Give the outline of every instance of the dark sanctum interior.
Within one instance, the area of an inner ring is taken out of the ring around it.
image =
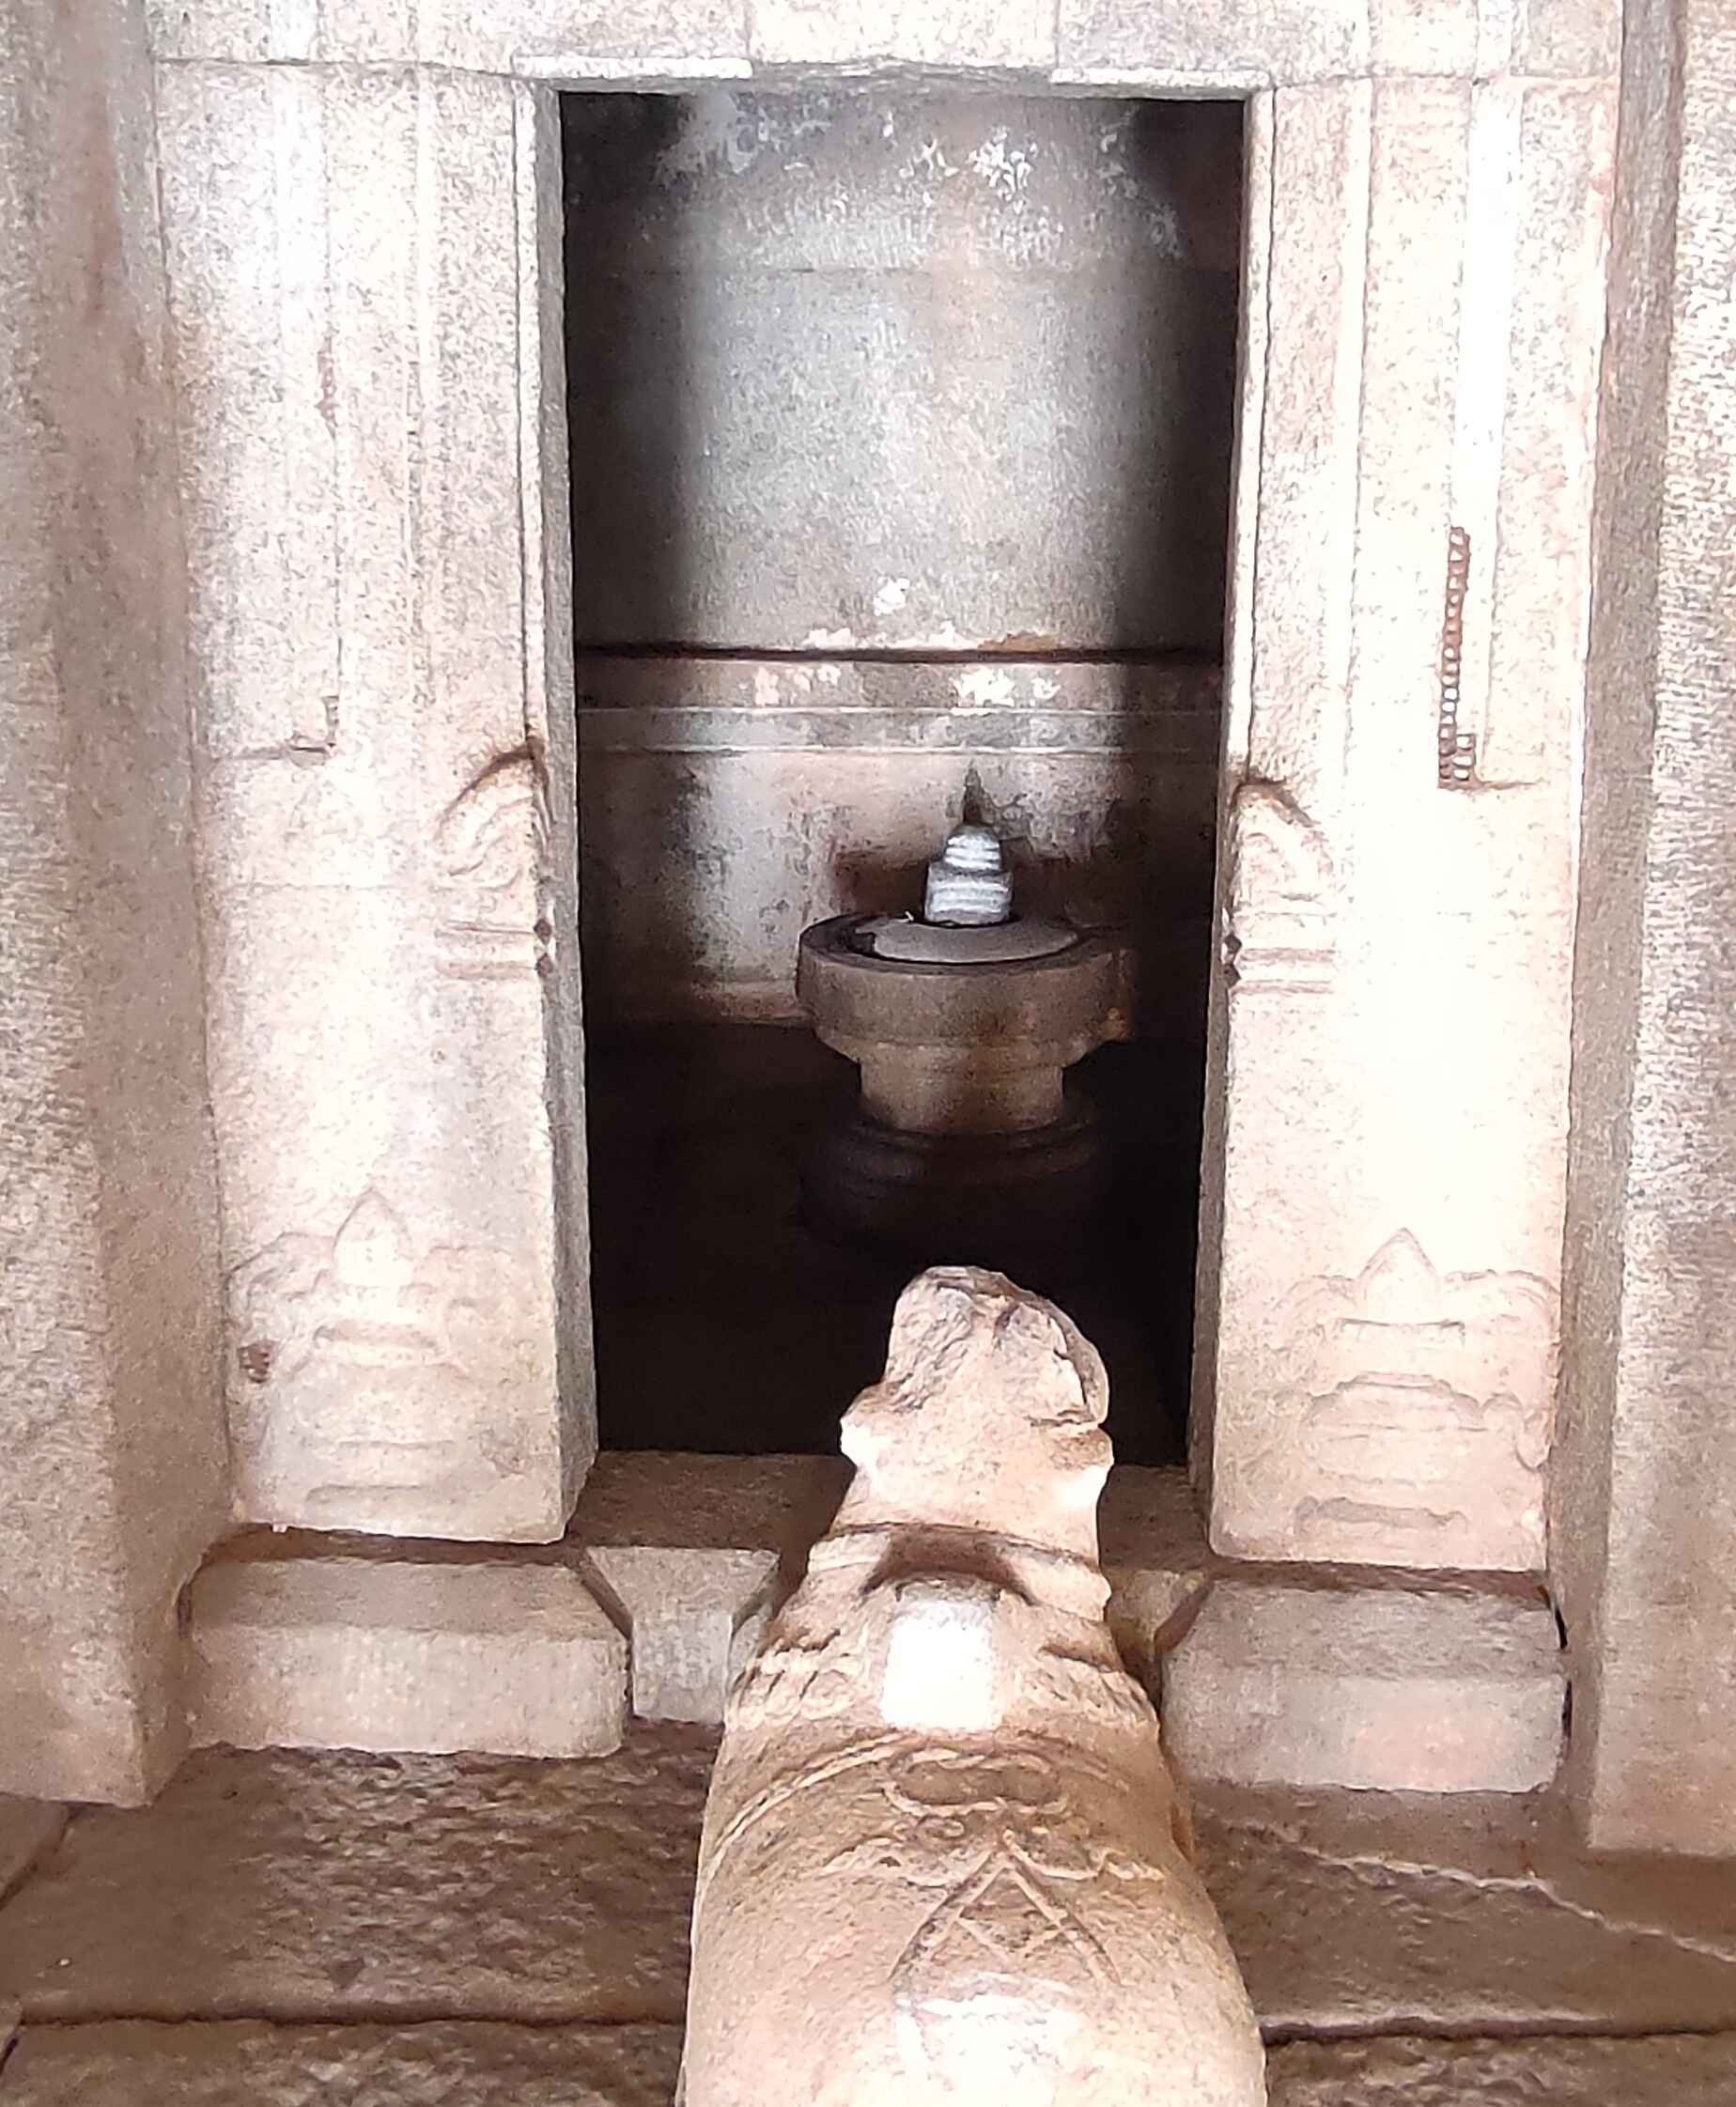
[[[735,1451],[829,1449],[849,1397],[877,1373],[894,1294],[921,1264],[1015,1258],[1027,1284],[1059,1294],[1108,1363],[1116,1451],[1125,1462],[1173,1462],[1184,1448],[1191,1334],[1238,295],[1241,112],[1235,104],[849,93],[564,98],[587,1097],[599,1413],[605,1446]],[[1068,1118],[1091,1133],[1090,1178],[1011,1188],[996,1136],[971,1140],[975,1201],[875,1234],[839,1216],[818,1165],[860,1111],[857,1064],[818,1039],[794,985],[800,932],[832,916],[922,914],[926,866],[961,819],[992,829],[1013,875],[1015,917],[1111,934],[1125,972],[1107,1040],[1068,1066]]]

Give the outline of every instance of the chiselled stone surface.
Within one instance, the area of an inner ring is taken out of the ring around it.
[[[596,1558],[607,1573],[608,1546],[628,1547],[641,1558],[645,1548],[776,1554],[785,1586],[800,1576],[812,1544],[824,1534],[849,1482],[849,1464],[840,1458],[796,1456],[735,1457],[609,1451],[599,1456],[567,1530],[567,1550]],[[1108,1616],[1123,1660],[1150,1688],[1155,1688],[1160,1658],[1178,1638],[1218,1561],[1211,1555],[1186,1472],[1117,1465],[1111,1472],[1098,1511],[1103,1568],[1112,1588]]]
[[[1053,654],[1108,649],[1217,655],[1221,633],[1236,318],[1240,123],[1233,104],[929,92],[840,82],[834,91],[573,99],[566,104],[569,388],[579,457],[574,535],[581,673],[581,904],[589,1022],[800,1019],[791,975],[801,929],[839,913],[904,906],[910,875],[956,817],[967,769],[1015,850],[1026,908],[1137,928],[1153,1005],[1188,1032],[1205,956],[1217,748],[1215,670],[1209,663],[1069,663]],[[781,11],[821,42],[891,14],[827,3]],[[946,7],[902,9],[890,34],[954,35]],[[1016,37],[1020,8],[1001,7],[994,29]],[[722,660],[683,657],[688,645],[732,647]]]
[[[1607,91],[1559,84],[1382,78],[1278,91],[1254,135],[1270,174],[1249,194],[1269,203],[1268,300],[1243,418],[1261,442],[1250,640],[1226,693],[1231,779],[1220,1030],[1208,1123],[1208,1218],[1222,1217],[1218,1249],[1207,1252],[1194,1440],[1210,1475],[1213,1543],[1235,1557],[1541,1572],[1544,1473],[1556,1400],[1576,827],[1576,738],[1583,694],[1591,456],[1611,145]]]
[[[612,1451],[600,1458],[561,1544],[518,1547],[259,1529],[232,1538],[198,1578],[191,1600],[191,1699],[194,1738],[203,1743],[440,1752],[458,1748],[568,1756],[614,1746],[620,1734],[626,1659],[630,1662],[632,1712],[642,1718],[719,1723],[728,1682],[829,1524],[850,1480],[841,1457],[733,1457]],[[1103,1497],[1102,1523],[1113,1632],[1126,1665],[1155,1690],[1159,1659],[1185,1628],[1214,1568],[1184,1472],[1117,1468]],[[618,1631],[585,1590],[601,1597]]]
[[[573,1547],[633,1546],[776,1551],[786,1571],[798,1574],[813,1542],[825,1534],[850,1481],[851,1466],[843,1457],[798,1455],[715,1456],[690,1452],[609,1450],[600,1454],[575,1509],[566,1542]]]
[[[582,1492],[565,1542],[564,1554],[582,1555],[611,1546],[774,1552],[787,1579],[799,1578],[812,1545],[827,1532],[851,1480],[849,1462],[835,1456],[718,1456],[610,1450],[601,1454]],[[1147,1650],[1198,1597],[1217,1562],[1207,1545],[1195,1495],[1184,1470],[1115,1465],[1105,1487],[1098,1512],[1102,1562],[1112,1588],[1109,1614],[1120,1640],[1125,1632]]]
[[[225,1198],[228,1405],[240,1513],[250,1520],[434,1536],[512,1539],[557,1537],[594,1445],[588,1393],[577,1014],[566,446],[560,379],[559,159],[552,95],[442,70],[192,63],[162,67],[157,101],[203,747],[211,1088]]]
[[[1506,74],[1588,77],[1612,75],[1620,45],[1620,0],[1532,0],[1517,9],[1502,0],[1334,0],[1332,5],[1310,7],[1288,0],[1236,0],[1230,6],[1194,5],[1155,13],[1136,0],[1061,0],[1059,41],[1060,79],[1134,87],[1277,85],[1279,89],[1350,78],[1415,75],[1472,80]]]
[[[1602,1849],[1736,1852],[1736,1433],[1726,1405],[1736,1352],[1736,1010],[1730,903],[1736,896],[1736,840],[1729,821],[1736,746],[1728,693],[1736,643],[1736,540],[1729,522],[1736,467],[1730,287],[1736,273],[1736,44],[1725,8],[1692,1],[1627,10],[1608,348],[1604,361],[1597,555],[1588,715],[1568,1246],[1568,1410],[1552,1480],[1551,1543],[1576,1673],[1573,1776],[1589,1837]]]
[[[635,77],[681,84],[748,72],[745,0],[421,0],[411,8],[395,0],[312,0],[288,9],[272,0],[147,0],[147,11],[154,52],[163,58],[376,65],[423,65],[612,84]]]
[[[683,2079],[687,2107],[767,2107],[777,2101],[1172,2100],[1240,2106],[1263,2099],[1261,2044],[1235,1968],[1183,1847],[1181,1817],[1150,1704],[1120,1665],[1103,1615],[1109,1589],[1097,1570],[1095,1504],[1109,1468],[1106,1378],[1097,1354],[1052,1306],[975,1268],[935,1268],[907,1287],[893,1315],[885,1378],[856,1399],[842,1432],[858,1475],[805,1579],[731,1695],[702,1838]]]
[[[394,0],[311,0],[291,8],[265,0],[147,0],[152,47],[162,57],[440,65],[613,85],[621,80],[676,85],[747,76],[752,68],[958,67],[971,73],[1043,72],[1058,55],[1054,0],[1023,0],[997,10],[977,0],[922,6],[911,0],[858,0],[829,8],[814,0],[423,0],[411,9]],[[1579,76],[1613,72],[1620,40],[1619,0],[1532,0],[1518,9],[1498,0],[1373,0],[1310,10],[1294,0],[1239,0],[1231,8],[1173,9],[1159,15],[1131,0],[1066,0],[1058,47],[1062,78],[1100,79],[1109,85],[1241,86],[1263,80],[1294,83],[1370,65],[1375,72],[1496,73],[1510,65],[1523,72]]]
[[[1268,2052],[1269,2107],[1731,2107],[1736,2101],[1736,2034],[1695,2038],[1664,2036],[1625,2039],[1530,2038],[1441,2041],[1398,2037],[1364,2041],[1292,2043]]]
[[[684,1549],[629,1545],[597,1548],[587,1559],[623,1607],[631,1641],[631,1711],[640,1718],[721,1724],[733,1666],[764,1626],[777,1581],[779,1559],[771,1551]]]
[[[1406,1586],[1326,1587],[1218,1577],[1191,1628],[1164,1665],[1165,1740],[1189,1778],[1419,1791],[1528,1791],[1550,1782],[1560,1758],[1566,1676],[1555,1619],[1541,1593]]]
[[[750,43],[755,68],[908,66],[916,69],[953,65],[983,72],[1046,73],[1054,63],[1056,40],[1055,0],[1015,0],[998,7],[989,0],[750,0]]]
[[[722,90],[691,99],[594,97],[566,108],[570,394],[576,455],[587,467],[575,486],[576,630],[581,643],[859,651],[1181,649],[1213,656],[1220,643],[1232,421],[1241,130],[1234,103],[907,92],[856,81],[832,92]],[[853,8],[833,0],[759,0],[760,14],[845,42]],[[1023,0],[971,0],[1000,33],[1015,36]],[[911,0],[908,23],[941,30],[939,0]]]
[[[173,2100],[179,2107],[234,2107],[242,2099],[265,2107],[668,2107],[678,2066],[681,2032],[671,2025],[526,2026],[468,2022],[402,2025],[275,2025],[254,2022],[172,2024],[123,2022],[25,2030],[6,2067],[7,2107],[136,2107]]]
[[[1288,84],[1356,74],[1368,65],[1368,10],[1362,0],[1331,0],[1312,7],[1301,0],[1204,0],[1157,12],[1137,0],[1061,0],[1058,49],[1060,78],[1117,85],[1158,87],[1189,85],[1253,86],[1275,81]]]
[[[605,1755],[620,1745],[628,1712],[628,1642],[575,1573],[562,1566],[495,1561],[442,1562],[333,1557],[228,1560],[207,1567],[191,1590],[189,1698],[194,1741],[262,1746],[441,1752],[478,1750],[548,1758]]]
[[[672,2026],[523,2028],[473,2022],[402,2027],[280,2027],[240,2022],[170,2025],[127,2022],[26,2031],[7,2065],[8,2098],[22,2107],[134,2107],[160,2095],[193,2107],[230,2107],[240,2098],[287,2107],[364,2107],[387,2099],[396,2107],[667,2107],[679,2060],[681,2030]],[[1736,2036],[1604,2040],[1556,2037],[1439,2042],[1394,2036],[1369,2041],[1292,2043],[1267,2053],[1267,2084],[1272,2107],[1488,2107],[1493,2100],[1534,2107],[1728,2107],[1736,2099]]]
[[[715,1738],[695,1727],[637,1727],[615,1756],[572,1760],[195,1751],[152,1806],[125,1816],[98,1810],[78,1815],[55,1858],[0,1911],[0,1994],[16,1994],[29,2019],[62,2021],[95,2016],[260,2018],[282,2022],[447,2016],[558,2022],[680,2020],[699,1816]]]
[[[1542,1557],[1543,1486],[1555,1380],[1556,1297],[1546,1278],[1522,1274],[1441,1274],[1411,1232],[1400,1230],[1353,1277],[1322,1274],[1298,1283],[1272,1312],[1267,1361],[1273,1411],[1284,1432],[1262,1443],[1251,1433],[1225,1478],[1219,1550],[1343,1561],[1375,1557],[1412,1567],[1529,1567]]]
[[[798,1019],[793,967],[801,928],[836,912],[898,909],[908,903],[910,880],[955,815],[967,768],[1000,826],[1015,838],[1018,882],[1028,909],[1131,929],[1141,950],[1147,1002],[1182,1030],[1205,948],[1219,725],[1217,670],[1165,661],[1137,668],[1009,658],[984,664],[586,657],[581,683],[581,836],[587,1017],[604,1022],[680,1017]],[[670,887],[663,857],[684,858],[683,885]]]
[[[1622,8],[1619,0],[1527,0],[1527,6],[1514,11],[1514,70],[1531,75],[1613,78],[1619,71],[1621,56]]]
[[[1155,1695],[1162,1659],[1178,1641],[1203,1598],[1218,1562],[1209,1549],[1196,1495],[1185,1469],[1155,1469],[1117,1466],[1111,1473],[1097,1511],[1102,1566],[1111,1589],[1108,1617],[1124,1662]]]
[[[216,1193],[208,1118],[201,961],[194,934],[190,704],[148,66],[136,8],[102,0],[72,8],[0,4],[0,190],[7,228],[0,274],[0,1791],[133,1802],[155,1789],[182,1746],[174,1692],[176,1596],[226,1517],[226,1462],[216,1394]]]

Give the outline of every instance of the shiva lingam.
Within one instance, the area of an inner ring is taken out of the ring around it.
[[[1189,1858],[1188,1831],[1149,1699],[1120,1663],[1106,1620],[1094,1509],[1110,1464],[1105,1370],[1094,1349],[1057,1309],[994,1273],[949,1266],[919,1276],[896,1305],[885,1373],[845,1414],[841,1435],[857,1475],[830,1530],[730,1696],[702,1831],[683,2077],[683,2107],[1250,2107],[1265,2099],[1261,2037],[1227,1941]]]
[[[1103,1198],[1106,1154],[1090,1105],[1065,1086],[1065,1070],[1108,1039],[1125,1035],[1124,953],[1118,940],[1051,919],[1018,915],[1003,844],[989,826],[969,821],[953,830],[928,869],[922,915],[847,915],[814,923],[800,936],[797,991],[820,1040],[860,1065],[861,1092],[849,1118],[823,1134],[807,1165],[806,1189],[813,1211],[847,1232],[918,1250],[1004,1263],[1048,1259],[1074,1247]]]

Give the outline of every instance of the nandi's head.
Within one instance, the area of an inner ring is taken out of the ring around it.
[[[837,1520],[839,1528],[959,1528],[993,1534],[1095,1563],[1097,1553],[1095,1507],[1113,1456],[1103,1428],[1108,1387],[1099,1354],[1061,1311],[996,1273],[969,1267],[937,1267],[919,1276],[901,1295],[893,1317],[885,1376],[859,1397],[843,1420],[842,1446],[859,1472]]]

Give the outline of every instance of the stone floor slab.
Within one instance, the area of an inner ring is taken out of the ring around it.
[[[0,1912],[0,1997],[16,1996],[28,2022],[103,2017],[411,2020],[454,2016],[563,2022],[676,2021],[684,2011],[688,1929],[700,1817],[715,1737],[701,1728],[638,1727],[615,1756],[574,1760],[210,1750],[194,1753],[153,1807],[127,1812],[93,1808],[77,1814],[54,1860]]]
[[[13,2050],[0,2085],[7,2107],[666,2107],[673,2095],[680,2052],[680,2028],[671,2025],[530,2027],[498,2023],[454,2022],[391,2027],[369,2024],[282,2026],[260,2022],[162,2023],[128,2022],[24,2028]]]
[[[62,1803],[0,1795],[0,1901],[23,1883],[59,1840],[67,1826],[68,1811]]]
[[[8,2107],[667,2107],[679,2063],[681,2030],[676,2025],[544,2026],[463,2022],[407,2025],[278,2025],[261,2022],[109,2022],[26,2027],[7,2062],[3,2096]],[[1559,2036],[1445,2039],[1407,2037],[1287,2043],[1268,2052],[1270,2107],[1736,2107],[1736,2035],[1600,2037]]]
[[[150,1809],[78,1811],[59,1847],[0,1911],[0,2012],[15,1997],[33,2026],[123,2018],[415,2023],[454,2018],[553,2023],[679,2022],[685,2004],[688,1926],[698,1832],[715,1735],[705,1727],[636,1725],[615,1756],[574,1761],[201,1751]],[[1203,1868],[1270,2037],[1314,2034],[1736,2033],[1736,1882],[1718,1865],[1584,1862],[1553,1799],[1217,1789],[1195,1795]]]
[[[1218,1789],[1194,1796],[1201,1865],[1267,2036],[1318,2032],[1497,2031],[1736,2032],[1736,1882],[1716,1864],[1588,1866],[1575,1855],[1554,1799],[1329,1792],[1300,1794]]]
[[[1268,2107],[1736,2107],[1736,2034],[1720,2036],[1591,2038],[1436,2039],[1392,2037],[1351,2041],[1296,2043],[1268,2052]]]

